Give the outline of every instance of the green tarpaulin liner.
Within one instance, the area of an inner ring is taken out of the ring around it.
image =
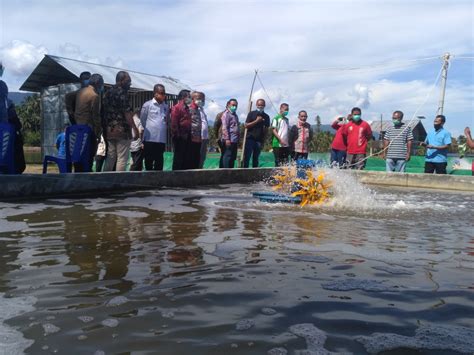
[[[406,172],[409,173],[424,173],[424,168],[425,158],[422,156],[413,156],[407,165]],[[372,157],[367,160],[366,166],[366,170],[373,171],[385,171],[385,162],[382,158]],[[217,169],[219,166],[220,153],[208,153],[204,166],[205,169]],[[469,169],[464,170],[460,169],[452,170],[452,167],[455,161],[460,158],[452,157],[448,157],[448,174],[457,175],[472,175],[472,171]],[[274,167],[274,157],[273,153],[267,152],[262,152],[259,159],[260,167]],[[309,153],[309,159],[320,160],[329,163],[330,159],[330,153]],[[173,154],[172,152],[166,152],[164,158],[164,170],[171,170],[172,166]],[[464,160],[469,162],[469,167],[472,163],[473,157],[465,157]],[[240,150],[238,155],[240,157]]]

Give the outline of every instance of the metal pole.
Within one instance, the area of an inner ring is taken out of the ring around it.
[[[244,133],[244,135],[242,147],[240,159],[238,163],[238,167],[243,167],[244,159],[245,147],[247,135],[247,128],[245,128]],[[247,112],[250,113],[252,108],[252,98],[254,86],[258,72],[258,70],[255,70],[255,74],[253,80],[250,92],[248,103],[248,108]],[[244,124],[245,126],[245,121]]]
[[[438,115],[442,115],[444,110],[444,103],[446,87],[448,69],[449,65],[450,53],[446,53],[443,57],[444,62],[442,70],[441,83],[441,89],[437,113]]]

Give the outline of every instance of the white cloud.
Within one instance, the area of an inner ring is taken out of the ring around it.
[[[43,45],[36,46],[28,42],[20,40],[13,40],[5,46],[0,49],[1,56],[6,73],[10,73],[19,76],[27,76],[48,51]]]

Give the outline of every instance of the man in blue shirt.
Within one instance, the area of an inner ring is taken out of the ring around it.
[[[56,142],[56,147],[58,151],[57,156],[59,157],[57,158],[61,158],[65,159],[66,157],[65,135],[65,133],[68,126],[69,128],[69,124],[66,124],[65,123],[63,132],[62,132],[57,135]]]
[[[448,149],[451,143],[451,134],[443,128],[446,119],[444,115],[437,115],[434,121],[434,131],[430,131],[422,145],[426,147],[425,168],[424,172],[427,173],[446,174],[447,158]]]

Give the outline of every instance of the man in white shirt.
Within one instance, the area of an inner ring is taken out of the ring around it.
[[[143,127],[143,139],[145,166],[146,170],[163,170],[163,157],[167,136],[167,124],[169,116],[169,107],[165,101],[166,96],[165,87],[159,83],[154,86],[154,95],[153,99],[146,102],[143,105],[140,116],[140,120]]]
[[[208,121],[207,116],[203,109],[205,104],[205,95],[203,92],[199,92],[198,102],[199,110],[201,114],[201,138],[202,136],[201,146],[200,159],[199,168],[202,169],[206,158],[209,140],[209,134]]]

